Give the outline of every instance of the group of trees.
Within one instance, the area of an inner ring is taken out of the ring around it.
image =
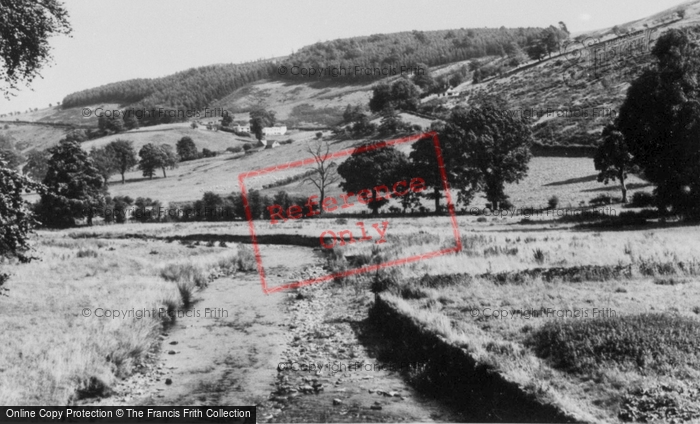
[[[365,113],[360,105],[352,106],[348,104],[343,114],[343,121],[348,126],[344,129],[335,129],[336,134],[343,133],[347,136],[358,138],[370,136],[376,132],[384,136],[414,129],[410,124],[403,121],[398,112],[403,111],[415,111],[418,107],[421,92],[417,85],[408,79],[402,78],[391,84],[382,83],[374,87],[372,97],[369,103],[369,110],[382,116],[379,127],[370,121],[370,116]]]
[[[501,26],[500,28],[482,28],[433,31],[419,31],[382,34],[321,42],[303,48],[283,60],[282,65],[290,69],[295,66],[320,69],[330,66],[337,69],[345,68],[349,72],[333,77],[329,74],[320,77],[326,78],[369,81],[381,79],[385,76],[375,73],[354,72],[355,66],[364,69],[395,67],[398,73],[401,66],[424,64],[431,67],[454,62],[489,56],[503,55],[512,43],[521,49],[532,43],[542,32],[543,28],[519,28],[509,29]],[[288,79],[309,78],[303,75],[294,75],[290,72],[282,77]],[[313,78],[320,78],[317,74]]]
[[[55,0],[19,0],[2,3],[2,23],[0,29],[0,90],[7,99],[18,88],[18,84],[24,82],[28,84],[38,75],[41,67],[51,60],[48,38],[57,34],[68,34],[72,31],[67,18],[67,13],[62,4]],[[6,160],[17,160],[15,147],[9,140],[3,139],[0,151],[0,218],[3,222],[0,226],[0,257],[4,259],[15,259],[25,263],[33,259],[28,241],[30,235],[36,223],[33,213],[21,195],[30,191],[45,192],[43,186],[22,175],[15,169],[18,164],[9,165]],[[9,278],[8,274],[0,271],[0,294],[4,294],[3,285]]]
[[[459,61],[495,55],[505,55],[507,51],[521,49],[531,44],[540,36],[542,28],[524,28],[508,29],[503,27],[496,29],[462,29],[446,31],[418,31],[335,40],[306,47],[277,63],[265,60],[240,64],[215,65],[191,69],[162,78],[148,79],[135,79],[109,84],[73,93],[65,97],[62,103],[63,108],[86,106],[101,103],[115,103],[126,105],[126,115],[131,122],[124,122],[125,129],[138,124],[143,126],[188,120],[185,113],[158,113],[159,108],[180,112],[203,110],[216,100],[223,98],[242,86],[266,78],[280,78],[277,72],[279,66],[312,68],[343,67],[349,71],[332,79],[348,79],[377,80],[387,76],[377,72],[367,75],[363,72],[355,73],[355,66],[365,69],[395,67],[397,72],[401,72],[401,66],[425,70],[429,67]],[[434,85],[419,73],[414,73],[426,93],[448,84],[455,85],[458,74],[451,76],[452,81],[438,79]],[[138,118],[127,112],[135,110],[157,111]],[[101,126],[114,126],[113,132],[119,132],[119,123],[105,119]],[[303,78],[290,73],[281,78],[292,79]]]
[[[655,185],[655,199],[660,210],[691,216],[700,216],[700,107],[700,49],[695,42],[700,34],[700,28],[695,27],[690,29],[672,29],[660,36],[651,52],[655,60],[653,66],[646,70],[631,84],[617,118],[602,131],[603,138],[595,159],[595,168],[600,171],[599,180],[605,182],[618,179],[622,184],[623,201],[627,201],[625,182],[628,173],[637,172]]]
[[[558,52],[563,42],[569,38],[569,32],[566,26],[563,22],[559,22],[559,27],[550,26],[541,32],[535,40],[527,46],[526,51],[528,55],[531,59],[541,61],[547,54],[550,58],[552,54]]]
[[[112,133],[119,133],[133,129],[138,129],[140,125],[134,110],[125,110],[123,114],[109,117],[103,115],[98,118],[98,128],[106,134],[109,132]]]
[[[471,108],[455,108],[444,125],[436,125],[445,172],[451,187],[456,190],[459,202],[467,206],[477,192],[483,192],[487,200],[497,207],[509,206],[508,197],[504,192],[505,184],[518,182],[526,176],[531,155],[530,150],[533,141],[528,122],[508,114],[505,109],[486,102]],[[427,188],[433,188],[426,196],[434,200],[436,212],[440,210],[440,200],[443,195],[443,180],[439,172],[440,166],[432,137],[416,140],[409,156],[391,147],[375,147],[370,143],[357,148],[348,159],[336,169],[343,180],[340,185],[344,190],[356,192],[361,189],[370,189],[378,185],[390,185],[398,181],[418,177],[424,180]],[[375,213],[388,201],[378,198],[374,192],[368,207]],[[416,198],[410,195],[400,198],[404,210],[417,202]]]
[[[118,139],[100,148],[93,148],[90,152],[90,157],[105,182],[116,173],[121,175],[123,185],[125,181],[125,173],[135,167],[142,171],[144,177],[148,177],[152,179],[158,169],[162,170],[164,179],[167,177],[166,168],[174,169],[181,159],[170,144],[156,144],[150,143],[143,145],[137,154],[131,140]]]
[[[126,116],[136,117],[142,126],[189,120],[194,112],[203,110],[216,100],[224,97],[241,87],[256,81],[276,74],[277,66],[269,61],[258,61],[240,64],[214,65],[191,69],[161,78],[149,79],[134,79],[105,85],[70,94],[63,99],[63,108],[86,106],[101,103],[115,103],[127,105]],[[137,116],[133,111],[146,111],[147,113]]]
[[[254,134],[258,141],[262,140],[263,136],[263,129],[266,127],[270,127],[275,125],[276,119],[274,111],[265,110],[264,108],[256,108],[249,113],[250,117],[250,131]]]
[[[412,82],[405,78],[400,78],[390,85],[386,83],[379,84],[373,88],[373,93],[369,103],[369,107],[371,111],[376,113],[381,112],[387,107],[394,109],[399,109],[407,111],[415,111],[420,103],[420,89]]]

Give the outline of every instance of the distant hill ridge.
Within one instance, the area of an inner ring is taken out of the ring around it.
[[[211,103],[250,83],[266,78],[301,79],[305,76],[296,76],[289,73],[281,77],[277,71],[280,65],[321,68],[331,66],[352,68],[356,66],[365,67],[413,66],[420,63],[433,66],[474,58],[502,54],[504,45],[514,43],[521,47],[529,43],[541,32],[543,28],[527,28],[501,29],[468,29],[404,32],[334,40],[305,47],[290,56],[240,64],[213,65],[190,69],[160,78],[127,80],[84,90],[70,94],[63,99],[62,106],[66,108],[85,106],[100,103],[118,103],[125,107],[152,109],[157,107],[185,110],[201,110]],[[339,82],[354,80],[371,81],[381,79],[382,75],[360,75],[343,78],[327,77]]]

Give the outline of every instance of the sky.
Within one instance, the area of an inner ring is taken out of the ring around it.
[[[210,0],[203,2],[188,0],[64,0],[73,30],[72,36],[57,36],[50,39],[54,62],[41,71],[42,78],[34,80],[30,88],[22,88],[10,100],[0,97],[0,113],[47,107],[73,92],[127,79],[160,77],[191,68],[219,63],[235,63],[287,55],[306,45],[339,38],[405,31],[485,27],[546,27],[563,21],[572,33],[604,28],[646,17],[682,3],[678,0],[404,0],[377,1],[357,0],[346,1],[310,0]]]

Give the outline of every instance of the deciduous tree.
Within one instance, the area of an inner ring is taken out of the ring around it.
[[[0,217],[2,217],[2,225],[0,225],[0,258],[16,258],[21,262],[25,263],[35,258],[28,254],[30,249],[29,238],[36,223],[34,216],[23,197],[23,194],[33,191],[41,191],[43,186],[20,175],[17,171],[7,168],[0,159]],[[9,275],[0,271],[0,295],[5,291],[2,287],[9,277]]]
[[[634,81],[628,90],[626,99],[620,109],[616,124],[626,143],[635,163],[644,173],[644,177],[656,185],[655,193],[659,208],[663,211],[670,209],[677,213],[688,215],[700,214],[700,114],[700,50],[695,42],[699,30],[671,29],[659,37],[652,51],[655,62]]]
[[[176,144],[176,150],[182,161],[187,161],[197,159],[198,155],[197,148],[192,138],[188,136],[183,136]]]
[[[378,209],[390,201],[385,198],[387,193],[378,194],[374,187],[385,184],[389,188],[403,177],[403,172],[409,165],[407,156],[392,146],[383,146],[379,144],[366,144],[355,149],[349,158],[338,167],[337,172],[344,179],[339,186],[347,192],[360,193],[363,189],[371,192],[367,205],[374,215],[378,215]]]
[[[71,27],[68,21],[68,14],[62,4],[56,0],[14,0],[2,2],[0,17],[0,61],[2,65],[0,69],[0,79],[4,81],[0,88],[7,99],[23,80],[27,84],[31,83],[35,77],[39,75],[39,70],[52,59],[48,39],[53,36],[61,34],[66,35],[71,33]]]
[[[316,172],[304,180],[313,184],[319,191],[321,202],[325,197],[326,189],[331,185],[339,181],[340,178],[337,172],[335,163],[331,161],[329,157],[330,151],[330,145],[328,141],[322,141],[318,139],[307,145],[307,150],[315,160],[314,168]],[[322,207],[319,212],[323,213]]]
[[[75,225],[76,219],[87,218],[87,224],[91,225],[95,209],[104,207],[105,187],[104,180],[86,152],[76,142],[63,140],[59,145],[50,149],[51,156],[48,163],[48,171],[42,183],[47,187],[41,196],[39,208],[39,215],[44,224],[51,227],[66,227]]]
[[[258,108],[250,112],[250,126],[251,130],[255,135],[258,141],[262,140],[263,136],[263,128],[272,126],[276,123],[275,112],[273,111],[269,111],[262,108]]]
[[[533,141],[531,132],[527,123],[519,117],[514,117],[503,109],[486,106],[469,109],[459,108],[454,109],[439,136],[440,143],[444,146],[446,160],[446,170],[449,174],[448,179],[451,185],[459,189],[459,197],[463,203],[468,204],[475,191],[483,191],[487,200],[494,205],[506,204],[508,197],[504,192],[505,183],[517,183],[526,176],[531,155],[530,148]]]
[[[381,112],[388,104],[395,109],[411,111],[415,111],[420,102],[420,92],[417,86],[412,82],[404,77],[396,81],[391,85],[384,83],[375,86],[373,90],[373,96],[370,100],[369,105],[371,111],[376,113]]]
[[[594,160],[595,169],[600,172],[597,178],[598,181],[606,184],[610,181],[620,180],[623,204],[627,202],[627,190],[625,182],[627,175],[632,169],[632,156],[629,152],[628,147],[622,134],[613,124],[609,124],[602,130],[602,142],[598,148]]]
[[[98,148],[93,147],[90,152],[90,157],[94,165],[97,169],[107,185],[110,177],[118,171],[118,168],[115,159],[106,147]]]
[[[120,174],[122,178],[122,184],[125,184],[125,173],[138,164],[136,152],[133,146],[133,141],[120,139],[118,139],[106,145],[106,151],[113,159],[116,169]]]
[[[143,176],[152,179],[157,169],[163,166],[164,160],[163,153],[159,147],[151,143],[148,143],[141,148],[139,152],[140,160],[137,167],[143,172]]]

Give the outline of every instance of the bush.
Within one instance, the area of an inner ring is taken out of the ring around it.
[[[632,197],[631,206],[638,207],[651,207],[655,205],[655,198],[653,194],[646,192],[635,192]]]
[[[76,256],[79,258],[90,257],[94,257],[95,259],[98,255],[98,253],[97,252],[91,249],[81,249],[77,252]]]
[[[245,143],[243,146],[243,150],[247,151],[246,152],[250,150],[253,146],[249,143]]]
[[[548,203],[549,209],[555,209],[558,207],[559,203],[559,198],[555,195],[548,200]]]
[[[202,157],[204,158],[215,157],[217,156],[217,152],[209,150],[210,149],[204,148],[203,147],[202,153]]]
[[[183,308],[189,308],[192,304],[193,297],[193,293],[195,288],[194,284],[188,281],[177,281],[177,287],[181,297]]]
[[[193,264],[189,263],[171,263],[162,268],[160,274],[162,278],[168,281],[172,281],[178,283],[191,283],[198,287],[206,287],[208,282],[206,277],[201,269]]]
[[[623,370],[635,370],[654,371],[663,375],[671,374],[680,367],[688,367],[698,369],[700,365],[700,352],[697,347],[697,341],[700,337],[700,322],[691,318],[665,314],[642,314],[604,317],[592,319],[553,320],[546,323],[532,335],[528,344],[533,346],[537,355],[550,360],[555,367],[574,373],[589,372],[600,366],[616,365]]]
[[[323,135],[323,133],[322,132],[318,132],[315,134],[317,139],[321,139]]]
[[[605,205],[613,203],[613,198],[608,195],[602,194],[590,200],[589,203],[591,205]]]
[[[240,245],[238,250],[237,265],[238,270],[245,272],[253,271],[257,270],[257,262],[254,254],[252,250],[249,246],[244,246]]]
[[[534,258],[537,263],[540,264],[544,263],[545,259],[545,255],[543,251],[540,249],[538,248],[534,250],[533,256]]]
[[[243,151],[243,147],[239,146],[232,146],[234,147],[229,147],[225,150],[232,153],[239,153]]]

